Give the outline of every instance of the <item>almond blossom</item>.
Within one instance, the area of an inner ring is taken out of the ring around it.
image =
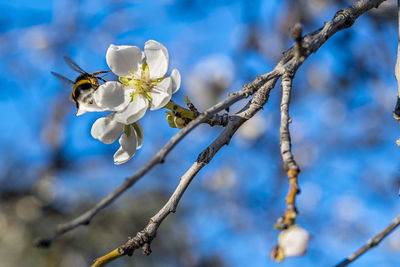
[[[169,77],[165,76],[167,71],[169,58],[167,49],[161,44],[155,41],[151,40],[145,43],[144,52],[136,46],[122,46],[110,45],[106,54],[106,60],[108,65],[113,73],[119,76],[119,81],[112,81],[106,82],[98,87],[93,93],[94,106],[99,110],[104,111],[114,111],[109,115],[99,119],[93,124],[91,131],[92,136],[97,139],[106,144],[111,144],[120,136],[119,141],[120,147],[114,155],[114,164],[121,164],[126,162],[133,157],[137,149],[141,148],[143,141],[143,130],[138,120],[144,116],[148,108],[155,110],[165,107],[170,101],[172,94],[176,92],[180,87],[181,79],[179,71],[174,69]]]
[[[107,116],[97,119],[92,126],[91,133],[94,138],[97,139],[106,144],[110,144],[116,141],[119,136],[119,141],[120,147],[114,155],[114,163],[118,165],[126,162],[130,159],[135,155],[137,149],[140,149],[143,143],[143,129],[140,123],[136,122],[129,125],[125,125],[115,120],[115,112]]]
[[[110,45],[106,54],[106,61],[112,72],[119,77],[120,82],[107,82],[101,85],[94,93],[94,100],[97,106],[104,110],[115,111],[113,119],[116,121],[126,125],[130,125],[144,116],[148,108],[155,110],[162,108],[170,101],[172,94],[176,92],[180,87],[181,79],[179,71],[174,69],[169,77],[165,77],[168,67],[169,58],[167,49],[160,43],[152,40],[145,42],[144,52],[138,46],[122,46]]]

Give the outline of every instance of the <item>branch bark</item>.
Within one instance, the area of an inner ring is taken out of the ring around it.
[[[285,229],[295,224],[295,222],[297,215],[297,211],[295,203],[296,196],[299,192],[298,181],[298,176],[300,169],[298,165],[294,159],[291,149],[291,141],[289,127],[290,120],[289,115],[289,108],[292,86],[293,75],[289,73],[285,73],[282,77],[282,83],[281,81],[282,89],[281,112],[280,141],[281,152],[284,168],[287,173],[289,180],[289,191],[286,200],[286,210],[284,215],[278,221],[279,228]]]
[[[289,117],[289,108],[292,86],[292,75],[285,73],[282,77],[282,89],[281,112],[281,116],[280,137],[280,141],[281,153],[285,171],[293,170],[298,171],[301,170],[294,159],[291,149],[291,141],[289,129],[290,118]]]
[[[354,253],[344,260],[335,266],[338,267],[343,267],[348,265],[364,254],[372,248],[373,248],[378,245],[381,241],[393,231],[400,225],[400,215],[394,219],[392,223],[391,223],[378,234],[367,242],[367,243]]]

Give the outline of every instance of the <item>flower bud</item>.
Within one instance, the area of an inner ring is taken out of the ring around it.
[[[280,233],[278,240],[278,245],[282,250],[285,257],[290,257],[303,255],[306,252],[308,243],[310,239],[310,234],[304,229],[299,226],[295,225],[285,230]]]

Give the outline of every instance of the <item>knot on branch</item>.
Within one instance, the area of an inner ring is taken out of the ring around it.
[[[122,245],[118,248],[118,252],[122,255],[125,255],[132,256],[134,251],[135,250],[139,247],[138,246],[131,244],[130,239],[126,244]]]
[[[263,79],[262,75],[258,75],[255,81],[248,83],[243,86],[243,90],[245,98],[246,98],[251,95],[255,93],[259,88],[260,87],[255,85],[260,83],[259,82],[263,80]]]
[[[286,163],[285,161],[284,163],[284,171],[287,173],[288,179],[295,178],[297,178],[299,173],[301,172],[300,168],[297,164],[293,157],[289,158]]]
[[[294,77],[295,71],[291,68],[285,68],[284,74],[282,76],[282,83],[283,81],[287,82],[291,82],[290,83],[289,85],[291,85],[292,80]]]
[[[138,232],[134,238],[128,238],[129,240],[123,245],[118,248],[118,250],[121,255],[125,255],[132,256],[134,251],[142,246],[142,250],[145,255],[149,255],[151,254],[151,250],[150,245],[155,236],[155,234],[149,234],[146,229],[139,232]]]
[[[332,20],[338,22],[339,24],[338,30],[347,28],[353,25],[356,19],[356,18],[352,13],[352,8],[351,7],[344,9],[337,12]]]
[[[227,113],[221,114],[223,115],[216,114],[213,116],[208,120],[207,121],[208,124],[213,127],[214,126],[221,126],[225,127],[228,123],[229,118],[229,114]]]
[[[208,147],[201,153],[200,153],[196,161],[199,163],[208,164],[210,162],[211,158],[210,156],[211,152],[210,147]]]
[[[371,238],[373,239],[368,240],[367,245],[372,248],[377,246],[380,242],[382,240],[380,240],[376,238]]]

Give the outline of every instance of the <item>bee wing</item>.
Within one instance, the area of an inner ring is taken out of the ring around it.
[[[83,74],[86,73],[83,69],[78,66],[72,59],[67,56],[64,56],[64,59],[67,64],[74,70],[78,72]]]
[[[50,73],[54,76],[64,84],[67,85],[75,84],[75,82],[57,73],[53,72]]]

